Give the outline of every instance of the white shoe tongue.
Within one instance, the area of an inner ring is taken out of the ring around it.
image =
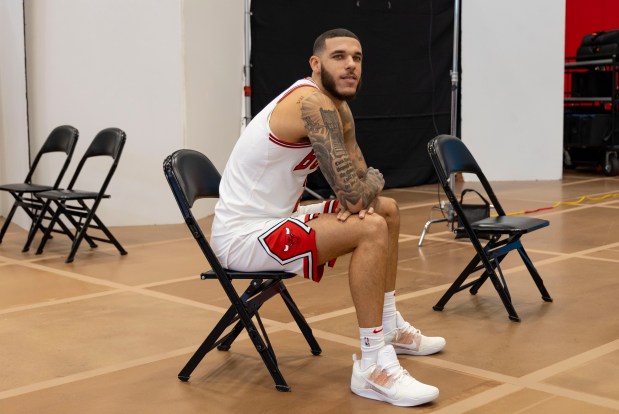
[[[403,318],[400,313],[401,312],[397,312],[396,315],[396,327],[404,330],[408,329],[411,325],[406,321]]]
[[[398,369],[400,369],[400,364],[393,346],[390,345],[386,345],[379,351],[377,359],[377,365],[381,368],[385,370],[390,374],[397,372]]]

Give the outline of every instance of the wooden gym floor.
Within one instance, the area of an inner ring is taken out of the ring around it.
[[[244,333],[227,353],[214,351],[207,355],[186,384],[175,377],[227,306],[228,301],[216,281],[200,281],[198,275],[207,268],[196,245],[184,225],[111,228],[130,254],[121,257],[111,244],[92,249],[82,245],[73,264],[64,264],[69,245],[60,235],[51,240],[42,256],[21,252],[26,232],[13,224],[0,247],[0,413],[150,413],[393,413],[406,411],[421,413],[619,413],[619,197],[562,206],[533,215],[550,220],[551,226],[522,239],[555,302],[545,303],[515,252],[503,263],[520,323],[511,322],[490,282],[485,284],[476,297],[465,291],[454,296],[442,313],[431,308],[474,253],[468,243],[454,240],[445,223],[432,225],[422,248],[417,247],[421,231],[437,203],[437,185],[385,191],[400,202],[402,221],[397,299],[400,312],[427,335],[444,335],[448,344],[442,353],[426,357],[401,357],[401,363],[416,378],[439,387],[441,395],[435,402],[409,410],[357,397],[349,391],[352,356],[359,349],[358,330],[347,283],[347,257],[341,258],[318,285],[297,277],[286,284],[313,329],[324,353],[314,357],[279,300],[268,302],[262,313],[284,376],[293,392],[277,393],[270,376]],[[619,192],[619,177],[609,178],[588,171],[570,171],[561,181],[496,183],[494,187],[508,212],[536,209],[564,201]],[[209,218],[202,221],[210,229]]]

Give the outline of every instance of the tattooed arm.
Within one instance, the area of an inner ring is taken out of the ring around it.
[[[307,135],[311,142],[322,172],[325,178],[335,193],[343,209],[353,213],[359,212],[368,208],[385,185],[381,174],[375,169],[366,167],[360,151],[353,151],[352,158],[345,141],[342,121],[336,108],[331,100],[319,92],[314,92],[301,101],[301,115]],[[355,140],[354,147],[358,150]]]
[[[344,142],[358,177],[364,180],[368,168],[363,155],[358,145],[356,140],[354,119],[353,118],[352,113],[347,103],[343,102],[340,111],[341,122],[342,120]]]

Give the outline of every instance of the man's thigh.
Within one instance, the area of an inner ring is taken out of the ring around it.
[[[220,256],[225,267],[240,271],[252,271],[281,270],[300,274],[309,279],[319,281],[324,270],[323,263],[319,261],[316,245],[316,232],[306,223],[314,220],[323,215],[332,215],[328,213],[334,210],[338,203],[333,200],[301,207],[294,217],[266,220],[232,237],[228,242],[230,246],[228,253]]]

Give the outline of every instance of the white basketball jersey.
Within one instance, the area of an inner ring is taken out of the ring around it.
[[[318,163],[310,142],[292,144],[278,139],[272,132],[269,126],[269,118],[277,103],[294,90],[300,87],[318,87],[309,77],[298,81],[282,93],[257,114],[244,131],[237,142],[226,165],[220,186],[220,198],[215,208],[215,216],[212,229],[213,239],[223,239],[247,230],[259,222],[263,222],[267,219],[290,217],[296,210],[300,199],[304,191],[307,175],[318,168]]]

